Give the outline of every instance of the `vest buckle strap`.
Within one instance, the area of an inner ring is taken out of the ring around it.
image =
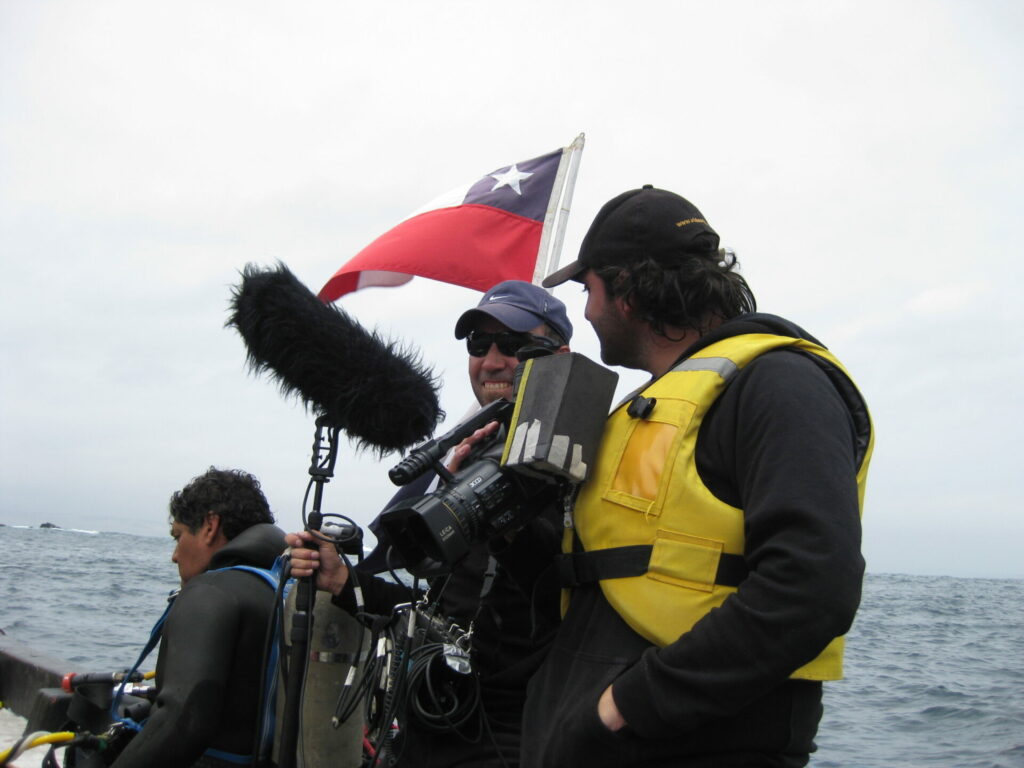
[[[570,588],[606,579],[640,576],[647,572],[653,545],[633,545],[585,552],[577,552],[561,555],[557,561],[560,583],[562,587]]]
[[[602,580],[640,576],[647,573],[653,545],[632,545],[584,552],[576,552],[560,555],[557,560],[559,582],[562,588],[572,588]],[[737,588],[750,572],[742,555],[721,553],[715,580],[716,585]]]

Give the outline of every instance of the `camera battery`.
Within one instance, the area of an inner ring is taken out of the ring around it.
[[[577,353],[566,353],[534,358],[525,361],[519,381],[509,436],[506,442],[501,464],[518,472],[547,479],[561,477],[573,483],[582,483],[595,459],[618,379],[618,374]]]

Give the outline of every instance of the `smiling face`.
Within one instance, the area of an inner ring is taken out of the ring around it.
[[[483,406],[501,399],[511,400],[513,393],[513,380],[515,369],[519,362],[515,356],[508,356],[501,353],[496,344],[492,344],[484,357],[469,357],[468,368],[471,386],[478,402]],[[487,317],[482,319],[475,325],[474,330],[490,333],[509,332],[509,328],[495,319]],[[535,335],[544,335],[546,328],[543,323],[528,332]]]

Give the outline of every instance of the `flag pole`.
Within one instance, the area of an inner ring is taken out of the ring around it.
[[[545,220],[532,282],[539,285],[550,272],[557,268],[572,201],[573,192],[582,152],[585,142],[585,133],[580,133],[566,150],[569,156],[560,165]]]

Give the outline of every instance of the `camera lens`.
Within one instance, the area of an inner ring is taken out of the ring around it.
[[[468,553],[471,543],[503,529],[517,516],[518,505],[514,503],[519,495],[515,481],[504,473],[494,459],[481,459],[457,474],[453,482],[429,495],[395,505],[382,515],[381,523],[396,551],[401,555],[407,570],[415,576],[435,575],[442,566],[452,566]]]

